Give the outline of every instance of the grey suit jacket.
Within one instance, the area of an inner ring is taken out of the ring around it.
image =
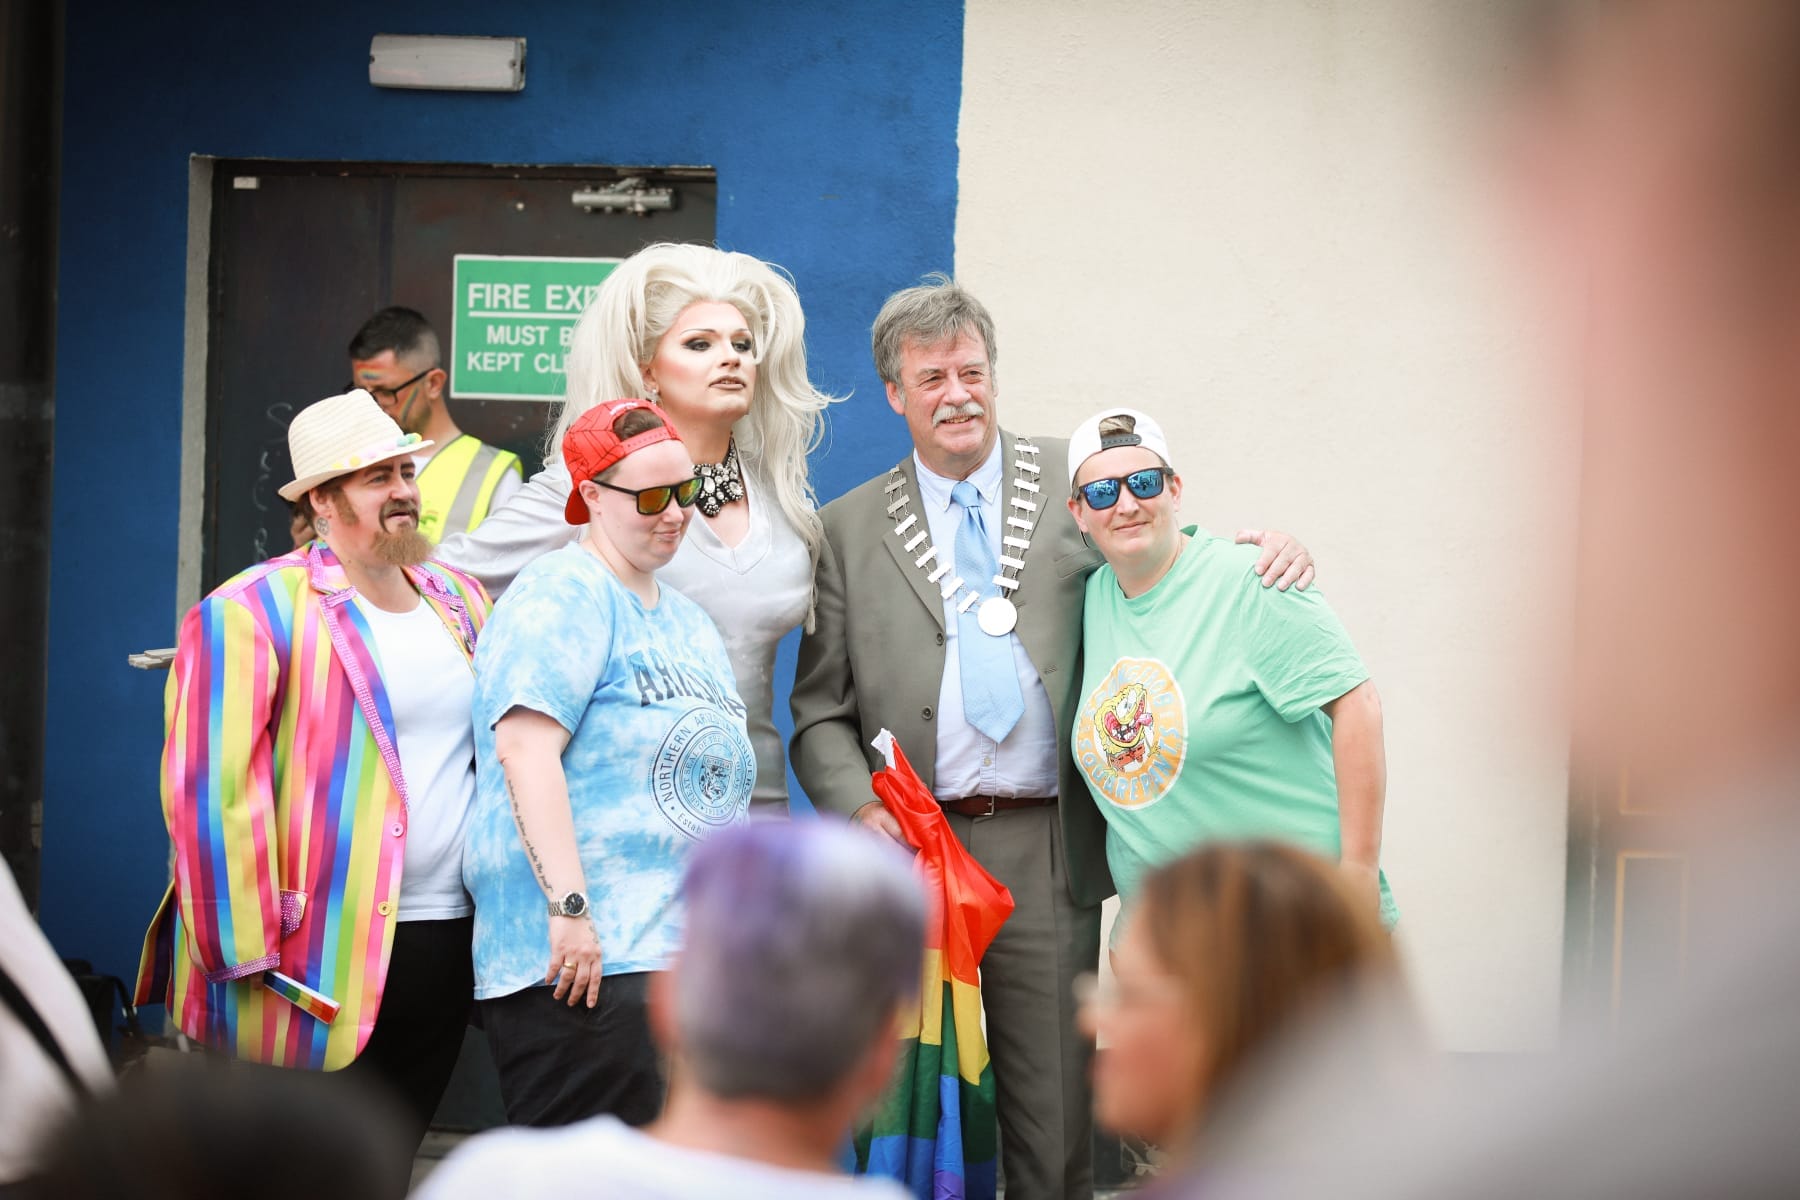
[[[945,659],[944,602],[894,532],[885,473],[823,507],[825,537],[818,564],[816,629],[802,640],[792,704],[795,725],[790,762],[815,806],[847,815],[873,799],[869,776],[880,762],[869,742],[884,728],[893,732],[928,788],[934,783],[935,717]],[[1097,904],[1115,891],[1105,861],[1105,823],[1070,755],[1072,723],[1079,702],[1083,597],[1087,577],[1103,560],[1083,539],[1063,504],[1069,490],[1064,439],[1031,439],[1038,448],[1043,505],[1016,593],[1017,631],[1048,692],[1058,730],[1061,822],[1069,888],[1077,904]],[[1012,494],[1015,435],[1001,431],[1007,497]],[[916,509],[920,495],[911,454],[900,465]]]

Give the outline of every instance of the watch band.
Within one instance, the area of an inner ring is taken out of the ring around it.
[[[548,900],[548,911],[550,916],[577,917],[587,914],[589,908],[589,901],[585,894],[579,891],[570,891],[559,898]]]

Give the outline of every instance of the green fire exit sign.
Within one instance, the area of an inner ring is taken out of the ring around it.
[[[619,258],[524,257],[460,254],[454,257],[454,292],[450,392],[456,398],[550,400],[561,398],[564,391],[564,365],[575,323],[605,277],[620,263]]]

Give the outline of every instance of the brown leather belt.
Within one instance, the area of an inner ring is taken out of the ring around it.
[[[978,796],[954,800],[941,801],[941,807],[946,812],[972,818],[990,817],[1001,811],[1049,806],[1057,803],[1056,797],[986,797]]]

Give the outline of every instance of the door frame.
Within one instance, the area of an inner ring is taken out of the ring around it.
[[[188,179],[187,246],[184,291],[184,322],[175,617],[176,629],[186,612],[200,601],[204,536],[209,314],[209,285],[211,260],[212,190],[217,156],[192,155],[189,159]]]
[[[1571,771],[1564,948],[1563,1025],[1566,1036],[1591,1036],[1596,1029],[1616,1034],[1656,999],[1632,986],[1645,979],[1674,980],[1685,976],[1688,953],[1688,921],[1693,902],[1690,861],[1668,814],[1648,803],[1633,783],[1628,763],[1613,763],[1608,768]],[[1675,928],[1665,928],[1663,906],[1672,883],[1677,898]]]

